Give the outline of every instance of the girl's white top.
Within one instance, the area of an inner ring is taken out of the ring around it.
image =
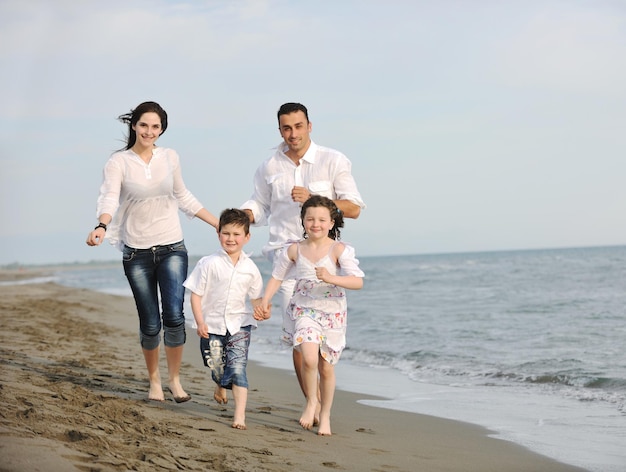
[[[191,219],[203,206],[185,186],[180,166],[180,159],[175,150],[155,146],[152,158],[147,165],[134,151],[128,150],[114,153],[106,163],[103,173],[103,179],[97,204],[97,218],[104,213],[113,215],[113,219],[106,232],[106,238],[121,250],[124,244],[137,249],[144,249],[159,245],[171,244],[183,240],[183,235],[178,212],[179,208]]]
[[[359,264],[354,247],[342,241],[344,248],[338,260],[338,264],[339,268],[338,272],[330,272],[335,275],[337,273],[343,276],[351,276],[364,277],[364,272],[360,269]],[[302,278],[302,275],[297,273],[295,262],[290,260],[287,249],[279,253],[273,267],[272,277],[279,280],[296,279]],[[314,269],[316,265],[313,265],[310,277],[313,280],[317,280]],[[298,248],[298,258],[300,256]]]

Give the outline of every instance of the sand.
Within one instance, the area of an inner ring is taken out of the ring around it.
[[[146,373],[138,342],[136,313],[132,299],[48,284],[0,286],[0,308],[2,327],[0,335],[0,471],[160,471],[171,470],[208,471],[459,471],[501,472],[514,471],[574,471],[582,469],[557,462],[509,442],[491,438],[484,428],[449,420],[366,406],[358,403],[365,395],[337,391],[332,416],[333,436],[323,438],[301,428],[298,423],[303,400],[293,373],[250,363],[248,371],[250,385],[246,431],[232,429],[233,397],[226,406],[217,404],[212,398],[213,386],[207,369],[201,363],[195,332],[189,331],[182,372],[183,384],[193,400],[178,405],[166,391],[166,402],[148,402]],[[165,361],[162,353],[161,372],[166,377]],[[0,280],[12,277],[4,273]]]

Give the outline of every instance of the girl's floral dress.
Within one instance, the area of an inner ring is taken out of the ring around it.
[[[363,273],[359,268],[354,249],[350,246],[341,243],[345,248],[336,265],[331,256],[335,243],[330,249],[328,254],[318,261],[312,262],[300,253],[300,247],[298,243],[298,255],[295,262],[296,282],[294,292],[286,312],[295,322],[295,330],[293,338],[294,347],[306,342],[312,342],[320,344],[320,353],[323,358],[333,365],[337,363],[346,344],[347,310],[346,293],[344,288],[329,284],[317,279],[314,268],[324,266],[332,275],[354,275],[363,277]]]

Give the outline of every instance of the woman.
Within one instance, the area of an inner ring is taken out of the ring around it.
[[[91,246],[100,246],[105,236],[123,252],[124,271],[133,293],[138,312],[140,325],[140,340],[148,372],[150,384],[148,399],[156,401],[165,401],[159,369],[160,332],[162,327],[169,377],[169,390],[178,404],[191,398],[182,387],[179,376],[183,348],[186,338],[183,310],[184,294],[183,283],[187,276],[188,260],[178,213],[179,208],[191,218],[195,216],[216,228],[219,221],[186,188],[182,177],[178,154],[174,150],[156,146],[156,141],[167,129],[167,112],[156,102],[143,102],[129,113],[120,116],[118,120],[128,124],[129,130],[126,148],[112,154],[104,168],[104,176],[97,204],[98,225],[89,233],[86,243]],[[162,307],[160,314],[157,286],[160,291]]]

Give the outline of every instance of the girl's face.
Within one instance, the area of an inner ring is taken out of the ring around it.
[[[325,207],[310,207],[306,209],[303,221],[303,225],[309,239],[320,239],[328,236],[330,230],[333,228],[334,222],[331,218],[329,209]]]
[[[161,120],[158,114],[154,112],[147,112],[142,114],[137,123],[133,127],[137,137],[136,143],[142,147],[152,147],[162,132]]]

